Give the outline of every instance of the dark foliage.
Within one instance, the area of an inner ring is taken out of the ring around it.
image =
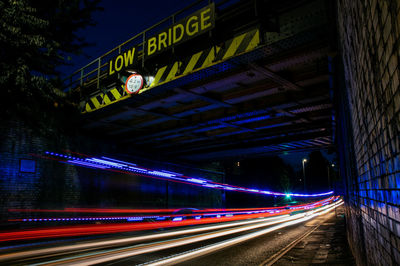
[[[31,0],[0,0],[0,85],[1,93],[0,102],[2,115],[9,115],[15,112],[20,112],[26,117],[33,113],[50,111],[67,103],[66,96],[62,91],[56,67],[67,62],[66,57],[71,53],[79,53],[84,46],[89,45],[76,33],[83,28],[94,24],[90,15],[98,9],[99,0],[43,0],[39,1]]]

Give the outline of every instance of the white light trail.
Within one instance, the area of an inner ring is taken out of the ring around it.
[[[260,222],[256,224],[242,226],[237,228],[221,230],[216,232],[209,233],[160,242],[147,244],[126,248],[122,248],[111,250],[96,252],[70,258],[56,260],[37,265],[41,265],[49,263],[56,265],[91,265],[100,263],[104,263],[133,256],[190,244],[197,242],[242,232],[277,224],[280,224],[275,226],[229,240],[221,242],[190,252],[160,261],[154,263],[153,265],[161,265],[171,264],[186,260],[212,252],[220,249],[225,248],[250,239],[273,231],[281,228],[306,221],[329,211],[342,204],[342,199],[333,205],[327,205],[316,210],[308,211],[307,213],[303,213],[290,216],[281,217],[275,221]]]
[[[8,260],[12,260],[25,258],[32,257],[42,256],[51,254],[73,252],[73,251],[107,247],[110,247],[116,245],[120,245],[136,243],[142,241],[154,240],[188,234],[200,233],[202,232],[221,229],[238,226],[267,221],[272,221],[281,219],[283,217],[287,217],[290,215],[283,215],[276,217],[270,217],[262,219],[256,220],[250,220],[235,222],[227,222],[223,224],[215,225],[209,226],[211,225],[202,226],[197,228],[173,231],[171,232],[162,233],[139,236],[113,240],[99,241],[91,243],[78,244],[66,246],[42,249],[27,251],[18,252],[7,254],[0,255],[0,262]]]
[[[178,263],[214,252],[219,250],[248,240],[288,226],[303,222],[311,219],[315,217],[326,213],[339,206],[343,204],[343,200],[338,202],[329,208],[325,208],[325,210],[319,212],[311,211],[312,213],[311,215],[291,221],[286,222],[263,230],[253,233],[248,234],[235,238],[207,246],[203,248],[197,249],[180,255],[157,261],[153,263],[147,264],[151,266],[166,265],[170,265]]]

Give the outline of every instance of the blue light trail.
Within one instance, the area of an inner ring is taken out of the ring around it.
[[[222,183],[218,183],[207,179],[189,177],[176,173],[164,170],[156,170],[140,167],[133,163],[114,159],[102,156],[101,158],[92,157],[88,158],[80,158],[68,155],[46,151],[45,154],[48,156],[56,157],[59,161],[75,165],[106,170],[119,170],[124,172],[144,175],[150,177],[161,178],[169,181],[178,182],[209,188],[219,189],[231,191],[236,191],[240,192],[261,194],[278,196],[289,197],[316,197],[332,195],[334,191],[312,194],[290,193],[275,192],[271,191],[240,187]]]

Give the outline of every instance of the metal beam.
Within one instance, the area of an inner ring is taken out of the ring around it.
[[[302,91],[303,89],[299,86],[275,73],[265,67],[263,67],[255,63],[249,63],[250,68],[255,71],[262,74],[268,78],[272,81],[281,85],[285,88],[292,91]]]
[[[298,134],[293,134],[288,136],[284,136],[276,135],[275,138],[269,139],[263,139],[249,143],[248,142],[238,141],[235,143],[216,143],[213,145],[208,146],[200,145],[189,147],[184,148],[182,147],[178,150],[170,150],[171,152],[166,151],[167,154],[176,155],[180,155],[194,153],[207,153],[224,150],[237,149],[245,149],[253,147],[260,147],[292,141],[296,140],[300,140],[321,137],[327,137],[331,136],[330,132],[326,130],[322,131],[316,127],[312,132],[298,132]]]
[[[142,113],[149,114],[165,118],[168,118],[172,120],[184,120],[184,118],[178,117],[172,115],[164,114],[159,112],[151,111],[140,108],[134,108],[126,106],[124,109],[137,111],[138,112]]]
[[[330,137],[319,137],[321,138],[300,140],[299,142],[311,142],[310,144],[306,144],[301,147],[295,148],[275,148],[282,145],[283,146],[288,143],[275,144],[277,145],[264,146],[265,148],[256,147],[252,147],[239,149],[232,149],[219,151],[194,153],[179,156],[177,157],[181,159],[196,160],[202,161],[200,160],[221,159],[233,158],[237,159],[245,157],[246,158],[256,157],[276,154],[280,154],[286,152],[302,152],[306,151],[309,152],[315,150],[327,149],[333,146],[333,143],[328,143],[325,145],[319,145],[315,143]],[[273,147],[276,149],[271,149]]]
[[[218,105],[224,107],[232,107],[232,105],[228,103],[215,99],[208,97],[204,95],[189,91],[185,90],[181,88],[175,88],[174,90],[175,92],[189,95],[194,96],[207,102]]]
[[[205,144],[202,139],[197,140],[185,145],[187,149],[204,149],[209,148],[214,146],[219,147],[229,145],[234,145],[232,146],[240,145],[244,143],[249,143],[259,141],[266,138],[271,139],[283,136],[281,135],[301,134],[301,132],[307,132],[315,130],[319,132],[324,129],[329,127],[329,123],[325,121],[327,119],[319,119],[319,121],[316,121],[312,124],[305,124],[298,120],[294,120],[284,121],[278,126],[272,128],[259,129],[254,133],[250,134],[247,132],[241,132],[239,136],[234,132],[229,136],[214,135],[215,141],[207,141]],[[177,145],[173,143],[158,144],[154,143],[152,144],[160,148],[164,147]],[[183,142],[179,144],[180,149],[185,149]],[[223,138],[225,144],[219,144]],[[272,126],[276,125],[276,123],[273,123]]]
[[[218,123],[225,125],[229,127],[239,128],[240,129],[249,131],[254,132],[258,131],[257,130],[246,127],[241,126],[226,122],[222,122],[222,121]]]
[[[283,96],[286,93],[282,93],[282,97],[279,97],[275,100],[270,97],[253,100],[244,104],[239,104],[232,107],[238,109],[236,110],[241,110],[241,113],[251,113],[259,111],[271,110],[274,108],[281,109],[282,104],[288,102],[287,98]],[[203,126],[210,125],[210,122],[216,119],[221,119],[225,116],[221,112],[224,110],[222,109],[218,112],[214,111],[210,112],[208,116],[200,115],[193,117],[188,117],[188,119],[184,120],[186,123],[174,128],[164,130],[165,134],[178,133],[188,130],[193,130]],[[145,141],[146,139],[150,139],[156,136],[159,136],[160,132],[155,129],[150,129],[148,134],[139,134],[142,136],[138,136],[137,140]],[[220,124],[220,121],[214,123],[216,124]],[[123,141],[127,141],[126,139]]]

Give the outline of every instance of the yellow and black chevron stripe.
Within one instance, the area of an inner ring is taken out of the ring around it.
[[[98,94],[92,97],[87,101],[86,102],[84,106],[84,110],[82,110],[83,113],[88,112],[90,112],[99,109],[103,107],[119,101],[129,97],[129,93],[128,95],[125,90],[123,85],[122,85],[118,87],[115,87],[107,91],[108,92]]]
[[[258,29],[254,29],[239,35],[229,40],[225,43],[224,47],[214,46],[196,53],[182,61],[178,61],[162,67],[157,70],[153,81],[149,86],[142,89],[139,93],[142,93],[155,87],[203,69],[222,62],[226,60],[250,51],[256,48],[260,43],[260,34]],[[84,107],[83,110],[84,113],[94,111],[111,104],[125,99],[131,97],[131,95],[126,93],[122,85],[119,87],[115,87],[105,93],[100,93],[90,98],[88,101],[82,102]]]

